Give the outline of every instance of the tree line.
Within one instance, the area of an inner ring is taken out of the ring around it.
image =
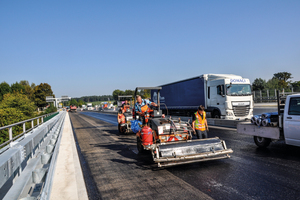
[[[90,102],[105,101],[109,101],[113,100],[113,96],[111,95],[105,95],[99,96],[93,95],[95,96],[85,96],[78,98],[72,98],[70,101],[64,102],[64,106],[67,106],[74,105],[78,107],[82,107],[82,105],[85,105]]]
[[[6,126],[15,123],[29,119],[41,115],[48,113],[55,112],[56,108],[52,104],[50,105],[46,101],[46,96],[55,96],[53,93],[50,85],[46,83],[42,83],[39,85],[31,84],[27,81],[23,80],[24,81],[17,82],[10,85],[4,81],[0,85],[0,127]],[[8,130],[0,130],[0,144],[7,140],[8,140]],[[22,127],[13,127],[13,134],[14,136],[22,132]],[[37,112],[37,108],[42,108],[46,107],[47,106],[49,107],[41,113]],[[30,127],[30,123],[26,124],[27,129]]]
[[[300,92],[300,81],[296,81],[292,82],[291,79],[293,78],[291,73],[287,72],[280,72],[273,74],[273,77],[267,81],[261,78],[256,78],[252,84],[252,89],[253,91],[262,90],[273,90],[275,89],[280,90],[284,89],[284,91],[289,92],[291,92],[293,87],[293,91],[298,92]]]
[[[78,98],[73,98],[69,101],[68,102],[64,102],[64,106],[76,105],[78,107],[82,107],[80,106],[85,105],[90,102],[105,101],[114,101],[114,104],[116,104],[117,99],[118,101],[118,96],[129,95],[130,95],[133,97],[135,91],[133,90],[126,90],[124,91],[122,90],[117,89],[113,91],[112,95],[92,96],[85,96]],[[139,91],[137,94],[141,95],[144,98],[150,98],[151,94],[150,96],[151,91],[149,90],[141,90],[143,91]]]
[[[85,102],[89,102],[102,101],[108,101],[112,100],[113,96],[111,95],[110,95],[94,96],[96,95],[92,96],[85,96],[78,98],[71,98],[74,99],[77,101],[81,100],[81,101]]]
[[[129,95],[131,95],[134,99],[133,95],[134,96],[135,91],[133,90],[126,90],[124,91],[117,89],[113,91],[112,96],[113,94],[113,99],[116,100],[118,100],[118,96]],[[137,96],[138,95],[142,96],[142,98],[150,98],[151,96],[151,90],[141,90],[137,92]]]

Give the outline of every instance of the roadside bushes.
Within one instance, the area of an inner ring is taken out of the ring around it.
[[[15,123],[23,121],[32,118],[36,116],[36,107],[33,102],[29,99],[28,100],[27,96],[18,92],[13,92],[15,93],[8,93],[3,95],[3,99],[0,103],[0,127],[6,126]],[[0,131],[0,144],[8,140],[9,139],[8,130],[9,129],[5,129]],[[23,129],[22,125],[17,126],[13,127],[13,137],[21,133],[22,133]],[[30,128],[31,124],[30,123],[26,123],[26,129]]]
[[[4,109],[0,109],[0,127],[6,126],[11,124],[26,120],[26,118],[24,114],[20,111],[15,108],[2,108]],[[6,129],[0,131],[0,144],[1,144],[9,139],[8,129]],[[23,129],[21,124],[20,126],[17,126],[13,127],[13,137],[21,133],[22,133]]]

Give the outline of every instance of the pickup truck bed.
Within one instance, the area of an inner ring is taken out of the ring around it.
[[[273,139],[278,140],[280,139],[280,129],[277,127],[269,127],[259,126],[252,124],[248,122],[237,123],[237,132],[241,134],[251,135],[252,136],[256,136],[260,137]]]

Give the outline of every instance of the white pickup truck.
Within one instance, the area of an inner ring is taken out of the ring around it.
[[[278,97],[278,122],[276,127],[267,126],[267,127],[262,126],[258,126],[250,123],[239,123],[237,126],[237,132],[243,134],[251,135],[254,136],[254,140],[257,146],[262,147],[267,147],[270,143],[272,141],[284,140],[286,144],[296,146],[300,146],[300,94],[296,94],[292,95],[287,95],[285,101],[285,106],[282,102]]]

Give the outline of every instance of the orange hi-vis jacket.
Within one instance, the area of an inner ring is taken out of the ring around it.
[[[206,117],[206,113],[207,112],[203,111],[203,120],[202,118],[198,112],[198,110],[195,114],[194,112],[196,118],[195,123],[195,129],[197,130],[204,131],[206,130],[205,123]]]
[[[118,123],[121,124],[125,123],[126,121],[125,120],[125,116],[122,114],[118,114]]]

